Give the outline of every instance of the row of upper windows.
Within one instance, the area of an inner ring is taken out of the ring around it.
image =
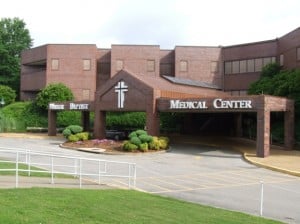
[[[82,67],[84,71],[88,71],[91,70],[91,60],[89,59],[82,59]],[[56,71],[60,69],[59,66],[60,68],[60,64],[59,59],[51,59],[51,70],[55,70],[53,71],[57,70]]]
[[[268,64],[271,63],[275,63],[276,61],[276,57],[265,57],[263,58],[257,58],[253,59],[241,60],[229,61],[225,62],[225,74],[235,74],[246,73],[257,72],[261,72],[263,67]]]
[[[179,68],[180,72],[188,72],[188,61],[184,60],[181,60],[180,63]],[[147,60],[147,72],[154,72],[155,70],[155,60]],[[116,60],[116,70],[119,71],[123,69],[124,67],[124,61],[122,60]],[[218,72],[218,62],[216,61],[211,61],[211,72]],[[164,65],[166,65],[165,63]]]

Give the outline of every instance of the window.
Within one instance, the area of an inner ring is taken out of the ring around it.
[[[155,60],[147,60],[147,72],[154,72],[155,70]]]
[[[89,59],[83,59],[83,70],[88,71],[86,70],[91,70],[91,60]]]
[[[89,89],[86,89],[82,90],[82,100],[90,100],[90,90]]]
[[[187,72],[188,70],[188,62],[186,61],[180,61],[180,71],[183,72]]]
[[[247,72],[254,72],[255,71],[254,60],[255,59],[249,59],[251,60],[247,60]]]
[[[269,58],[264,58],[263,61],[263,66],[265,66],[271,63],[272,61],[272,59],[268,57]]]
[[[218,72],[219,68],[218,70],[218,62],[216,61],[211,61],[211,72],[214,73]]]
[[[276,63],[276,57],[272,57],[271,60],[272,63]]]
[[[59,59],[52,59],[51,62],[51,70],[59,70]]]
[[[280,56],[280,66],[283,66],[284,64],[284,55],[282,53]]]
[[[119,71],[123,69],[123,60],[117,60],[116,63],[116,70]]]
[[[232,64],[232,73],[234,74],[239,73],[239,61],[233,61]]]
[[[262,58],[259,58],[255,59],[255,72],[259,72],[262,71],[263,63],[263,59]]]
[[[231,74],[232,72],[232,62],[225,62],[225,74]]]
[[[297,59],[299,62],[300,58],[300,47],[298,47],[297,50]]]
[[[240,61],[240,73],[246,73],[247,71],[247,60],[244,60]]]

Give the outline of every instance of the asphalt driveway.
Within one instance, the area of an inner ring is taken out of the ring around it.
[[[136,186],[138,190],[161,195],[169,196],[197,203],[205,204],[228,209],[240,211],[256,215],[260,214],[260,204],[261,180],[264,184],[264,197],[263,216],[280,220],[289,223],[300,223],[300,178],[260,168],[245,162],[240,154],[221,148],[210,147],[199,144],[182,144],[178,143],[172,146],[171,151],[166,153],[145,154],[113,155],[94,154],[59,148],[59,144],[64,140],[60,139],[37,139],[15,138],[6,138],[0,137],[0,141],[1,147],[17,147],[33,150],[77,156],[132,162],[137,163],[137,179]],[[127,181],[119,180],[112,180],[114,186],[124,187]]]

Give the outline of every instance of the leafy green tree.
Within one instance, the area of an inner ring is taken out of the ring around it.
[[[30,48],[32,45],[32,40],[28,29],[26,29],[26,25],[23,20],[16,18],[10,19],[12,18],[4,18],[0,20],[0,84],[9,86],[16,91],[17,94],[19,94],[20,78],[20,64],[21,52],[26,49]]]
[[[14,90],[8,86],[0,85],[0,101],[4,100],[3,101],[3,103],[6,105],[8,105],[14,102],[16,97],[16,94]]]
[[[250,94],[267,94],[271,95],[287,97],[295,101],[295,121],[296,137],[297,141],[300,141],[300,69],[288,70],[280,70],[278,65],[274,64],[265,67],[263,70],[261,79],[260,79],[251,85],[248,92]],[[278,138],[283,140],[283,125],[281,124],[277,125],[276,122],[273,126],[273,136],[277,135]]]
[[[48,105],[50,102],[63,101],[70,101],[74,99],[74,96],[72,92],[68,87],[61,83],[53,83],[55,84],[50,84],[44,88],[41,92],[39,92],[36,98],[36,105],[40,108],[44,110],[46,110],[48,109]]]

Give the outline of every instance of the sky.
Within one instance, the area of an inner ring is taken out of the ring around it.
[[[112,44],[125,44],[160,45],[160,49],[172,49],[176,46],[226,46],[268,40],[278,38],[299,27],[300,23],[300,0],[146,0],[36,0],[2,0],[0,10],[0,18],[12,18],[16,17],[24,21],[33,41],[33,46],[58,43],[63,44],[96,44],[98,48],[110,48]]]

